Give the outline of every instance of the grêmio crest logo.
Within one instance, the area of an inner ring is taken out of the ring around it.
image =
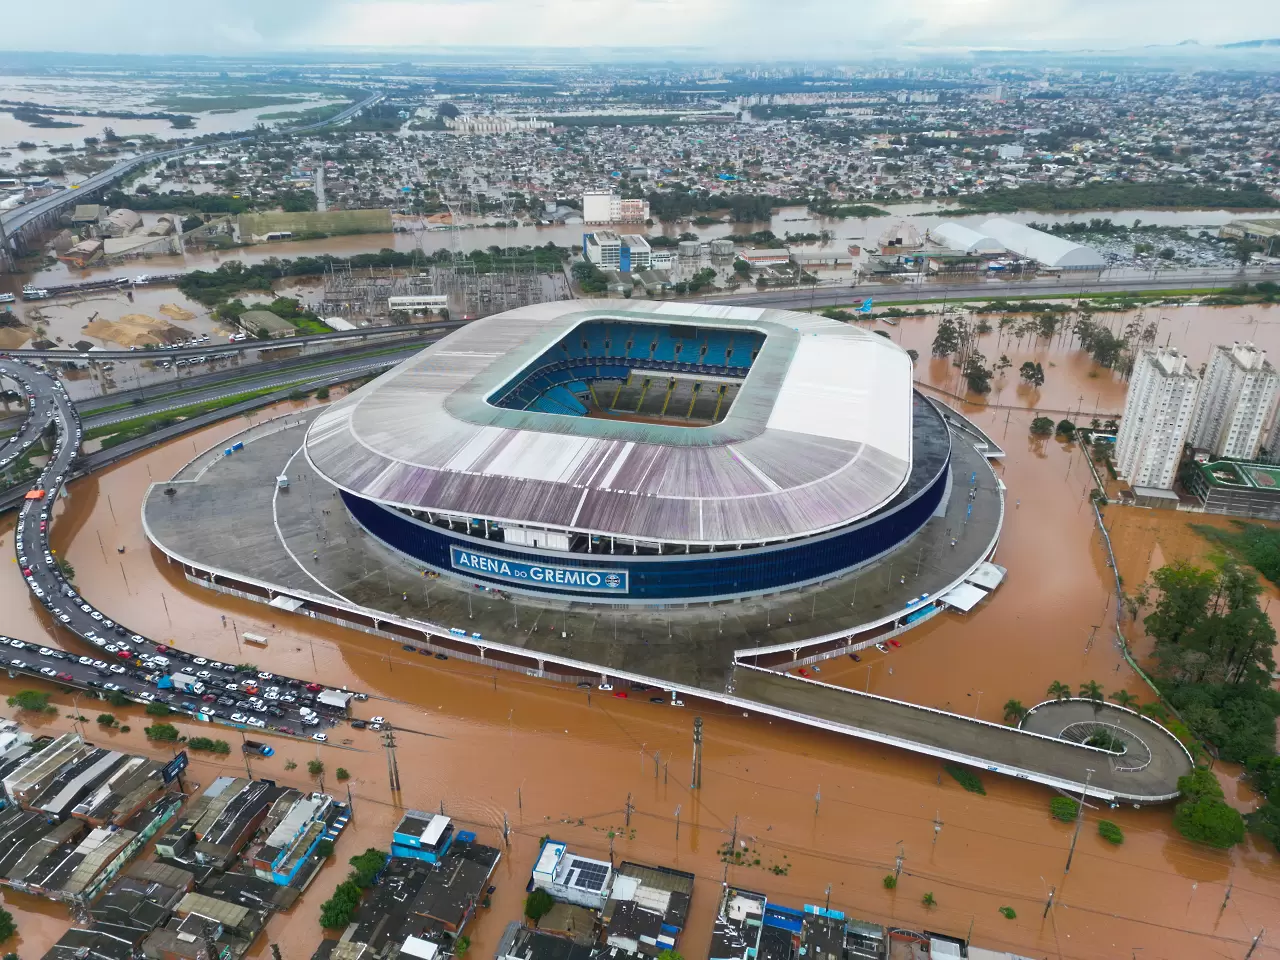
[[[537,588],[566,588],[574,590],[607,593],[627,593],[629,589],[628,572],[532,563],[488,555],[454,545],[450,547],[451,567],[455,570]]]

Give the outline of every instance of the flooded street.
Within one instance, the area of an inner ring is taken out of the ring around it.
[[[392,643],[191,586],[144,538],[138,508],[148,482],[167,478],[199,452],[245,429],[249,420],[238,417],[78,481],[58,507],[53,544],[71,563],[83,593],[136,630],[218,658],[370,692],[356,715],[384,714],[397,728],[402,793],[391,795],[378,734],[335,727],[326,746],[275,738],[276,757],[253,762],[253,774],[304,787],[306,761],[320,755],[327,789],[343,794],[334,771],[347,768],[355,815],[334,859],[291,913],[275,917],[252,956],[264,958],[275,940],[290,960],[308,955],[320,938],[319,905],[347,872],[346,859],[371,845],[386,848],[402,807],[443,810],[499,847],[504,813],[513,830],[494,878],[498,893],[470,930],[474,958],[490,957],[507,922],[518,917],[539,838],[547,833],[590,857],[613,857],[678,867],[699,877],[680,952],[705,957],[725,866],[718,851],[736,829],[753,865],[727,867],[727,879],[790,906],[823,902],[860,918],[971,937],[977,944],[1037,956],[1093,958],[1243,957],[1252,938],[1280,914],[1280,864],[1274,849],[1251,837],[1228,853],[1194,846],[1172,833],[1172,809],[1090,811],[1069,875],[1063,875],[1072,828],[1048,817],[1049,791],[990,773],[983,776],[987,796],[967,793],[932,759],[700,703],[677,709],[410,654]],[[1078,447],[1028,437],[1031,407],[1073,409],[1119,413],[1126,385],[1062,346],[1001,341],[992,332],[980,344],[989,360],[1008,352],[1015,374],[987,399],[1002,407],[964,407],[1009,453],[997,470],[1008,487],[1009,509],[996,561],[1010,569],[1006,584],[967,617],[947,612],[903,636],[901,650],[825,662],[817,678],[999,722],[1007,699],[1038,703],[1053,679],[1076,686],[1089,680],[1151,698],[1113,644],[1112,579],[1085,496],[1093,483]],[[1152,565],[1207,553],[1182,516],[1107,509],[1126,585],[1140,582]],[[1280,350],[1269,309],[1170,308],[1158,323],[1200,363],[1211,343],[1246,337]],[[0,589],[5,632],[78,650],[79,642],[58,634],[9,562]],[[22,957],[38,956],[66,928],[65,908],[5,893],[20,928]],[[937,318],[908,318],[890,332],[922,354],[918,377],[941,388],[955,387],[950,362],[927,360]],[[159,756],[143,739],[140,708],[112,709],[133,730],[103,734],[91,720],[101,709],[80,702],[91,738]],[[693,716],[706,720],[702,789],[689,790]],[[1016,387],[1017,365],[1032,356],[1044,363],[1047,381],[1037,397]],[[235,753],[222,764],[193,757],[190,782],[245,770]],[[1101,815],[1121,825],[1127,841],[1115,849],[1098,838],[1093,822]],[[59,716],[36,719],[38,729],[70,730],[71,700],[58,693]],[[893,893],[882,886],[901,848],[903,875]],[[0,548],[12,560],[12,517],[2,518]],[[268,636],[268,648],[240,648],[244,630]],[[1253,958],[1280,957],[1280,947],[1263,941]],[[5,696],[34,682],[0,680]],[[1228,797],[1247,807],[1251,798],[1228,783]],[[184,733],[210,734],[206,726],[177,722]],[[938,907],[921,906],[923,893],[932,891]],[[628,794],[636,809],[625,826]],[[1041,917],[1052,887],[1054,908]]]

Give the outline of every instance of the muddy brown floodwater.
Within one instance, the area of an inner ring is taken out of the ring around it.
[[[384,714],[402,731],[397,752],[403,791],[393,798],[377,734],[336,728],[328,745],[277,740],[277,756],[253,764],[253,773],[306,787],[305,760],[321,757],[329,789],[338,766],[349,770],[355,815],[335,858],[292,912],[275,917],[253,956],[265,956],[272,940],[305,957],[320,939],[319,905],[346,873],[345,859],[369,846],[385,847],[402,807],[444,810],[497,846],[504,813],[512,825],[511,843],[496,871],[497,894],[471,930],[475,957],[490,956],[506,923],[517,917],[540,836],[550,834],[591,856],[614,856],[680,867],[699,877],[681,952],[705,957],[724,867],[719,852],[736,827],[751,865],[727,867],[727,879],[794,906],[822,902],[829,883],[832,906],[858,917],[972,937],[977,943],[1036,956],[1143,958],[1243,957],[1253,936],[1280,916],[1280,868],[1275,851],[1253,838],[1228,853],[1195,847],[1172,833],[1170,808],[1091,810],[1069,876],[1063,874],[1072,829],[1049,818],[1047,790],[987,774],[985,797],[967,793],[931,759],[703,704],[677,709],[406,654],[396,644],[281,613],[190,585],[145,542],[138,515],[148,480],[166,478],[195,453],[245,428],[240,417],[75,482],[59,509],[53,540],[74,566],[81,591],[132,627],[224,660],[251,660],[266,668],[369,691],[359,714]],[[1085,498],[1090,481],[1079,449],[1027,437],[1031,413],[1020,400],[1017,409],[965,408],[1009,450],[999,470],[1010,491],[1007,523],[997,558],[1011,573],[994,597],[965,618],[947,612],[907,635],[891,654],[827,661],[819,678],[998,721],[1008,698],[1037,703],[1052,679],[1151,696],[1125,665],[1113,642],[1110,575]],[[1190,533],[1147,512],[1110,509],[1127,582],[1167,552],[1200,555]],[[1048,349],[1042,405],[1073,402],[1088,388],[1119,406],[1125,387],[1068,351]],[[54,630],[15,570],[0,578],[4,632],[76,649],[78,642]],[[5,893],[22,931],[21,954],[37,956],[66,926],[63,908]],[[691,725],[696,714],[706,721],[703,788],[689,790]],[[142,739],[140,710],[125,708],[130,734],[88,732],[101,741],[159,754]],[[933,321],[907,321],[893,333],[926,354]],[[189,776],[196,783],[244,769],[234,757],[221,765],[197,759]],[[1093,822],[1102,815],[1121,825],[1127,841],[1114,849],[1098,838]],[[270,637],[267,649],[240,650],[235,635],[245,629]],[[60,715],[34,725],[68,730],[71,702],[59,692]],[[882,887],[900,848],[906,860],[896,892]],[[12,556],[12,520],[0,529],[0,552]],[[1280,958],[1280,948],[1263,941],[1252,956]],[[1246,788],[1227,789],[1242,809],[1253,802]],[[1230,331],[1234,313],[1205,312]],[[34,681],[0,681],[5,696]],[[629,830],[623,822],[629,793],[636,807]],[[1050,889],[1055,891],[1053,910],[1041,917]],[[923,893],[933,892],[937,907],[922,907]]]

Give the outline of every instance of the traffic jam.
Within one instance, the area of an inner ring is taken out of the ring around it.
[[[26,673],[64,684],[89,689],[104,698],[123,697],[136,702],[165,704],[171,711],[199,719],[326,742],[325,728],[347,717],[350,700],[367,700],[367,695],[261,671],[248,664],[228,664],[148,639],[116,621],[82,597],[64,575],[49,543],[52,505],[71,470],[83,436],[79,417],[61,382],[22,362],[0,357],[0,374],[21,384],[31,412],[23,431],[30,429],[32,442],[39,437],[50,419],[58,429],[53,455],[22,503],[15,531],[16,559],[31,592],[58,624],[96,649],[85,656],[0,635],[0,660],[11,673]],[[46,421],[36,421],[36,410],[45,410]]]

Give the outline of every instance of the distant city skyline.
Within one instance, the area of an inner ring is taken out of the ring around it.
[[[1123,49],[1191,41],[1206,45],[1280,37],[1280,5],[1271,0],[1244,0],[1208,11],[1202,3],[1183,0],[1044,0],[1033,5],[1017,0],[919,0],[912,4],[887,4],[862,0],[798,0],[783,6],[761,0],[371,0],[207,0],[195,7],[177,8],[167,0],[67,0],[54,10],[30,4],[13,4],[6,14],[6,35],[0,45],[10,50],[129,54],[241,54],[349,48],[442,51],[450,47],[540,48],[550,55],[563,48],[684,48],[686,52],[706,51],[709,58],[832,59],[853,63],[866,56],[955,54],[974,49],[1046,50]]]

